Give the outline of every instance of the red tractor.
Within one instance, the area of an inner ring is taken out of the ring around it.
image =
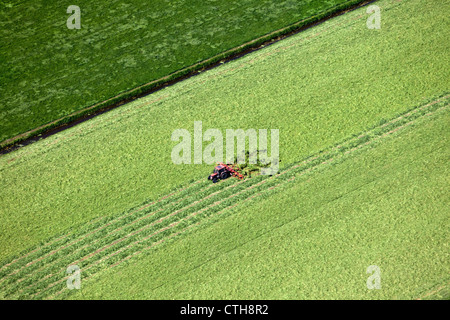
[[[213,172],[208,178],[208,180],[212,180],[214,184],[215,183],[220,179],[222,180],[226,179],[231,176],[235,176],[239,179],[243,179],[244,178],[242,174],[241,174],[237,171],[238,169],[233,165],[229,165],[222,163],[218,163]]]

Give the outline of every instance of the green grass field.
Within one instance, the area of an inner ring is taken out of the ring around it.
[[[420,298],[447,298],[448,214],[448,160],[449,45],[444,31],[449,25],[450,4],[437,5],[423,0],[383,1],[376,1],[383,10],[382,30],[367,30],[365,8],[350,12],[263,49],[111,111],[46,139],[0,157],[0,289],[0,298],[187,298],[267,298],[282,299],[323,298],[403,299]],[[203,121],[203,128],[276,128],[280,130],[280,174],[272,177],[260,176],[239,182],[232,178],[214,185],[206,181],[212,165],[173,165],[170,156],[175,143],[169,139],[173,130],[183,128],[193,131],[194,121]],[[74,294],[65,289],[65,269],[70,264],[80,264],[83,274],[83,290]],[[383,290],[368,291],[365,285],[366,269],[372,263],[382,268]]]
[[[223,218],[238,205],[240,218],[246,211],[249,219],[254,218],[254,214],[264,208],[269,211],[261,215],[266,227],[279,229],[265,217],[267,213],[276,221],[292,218],[291,203],[282,204],[288,195],[296,204],[311,206],[309,210],[320,208],[319,212],[337,199],[352,202],[354,215],[359,212],[352,196],[368,187],[362,198],[377,189],[380,194],[365,200],[378,202],[386,193],[385,187],[398,179],[397,173],[420,189],[418,182],[402,172],[397,172],[399,167],[412,169],[404,164],[421,149],[406,141],[407,149],[412,151],[412,155],[407,157],[401,146],[395,145],[401,155],[399,164],[389,166],[380,189],[378,173],[384,171],[373,164],[361,166],[347,158],[357,157],[369,148],[381,148],[391,136],[427,121],[428,127],[434,129],[428,135],[440,136],[444,130],[448,115],[449,95],[438,102],[422,106],[366,132],[362,135],[341,142],[338,147],[329,148],[283,170],[276,176],[261,176],[240,182],[233,179],[215,185],[202,180],[154,202],[143,204],[126,212],[103,219],[97,219],[84,226],[83,230],[60,236],[4,264],[0,269],[1,295],[6,298],[60,298],[70,293],[65,286],[67,265],[77,265],[82,268],[84,281],[97,277],[110,267],[122,265],[135,257],[159,248],[174,239],[196,229],[199,225],[203,227]],[[328,189],[321,185],[319,189],[311,188],[315,195],[309,202],[289,194],[287,187],[291,185],[293,180],[306,182],[305,188],[329,167],[341,168],[342,162],[349,162],[366,175],[346,169],[343,180],[338,179],[334,172],[332,180],[342,187]],[[441,156],[444,165],[446,154],[441,152],[442,146],[424,136],[419,136],[420,142],[438,148],[436,153],[426,151],[429,157]],[[242,210],[242,203],[261,197],[273,203],[273,209],[263,203],[261,207]],[[446,193],[439,183],[432,192],[434,205],[446,201],[438,192]],[[260,233],[260,229],[248,231],[246,227],[244,233],[236,232],[235,237],[239,238]],[[447,217],[443,209],[435,218],[438,227]],[[418,214],[416,206],[426,200],[420,198],[407,208]],[[261,225],[248,222],[242,226],[262,228]],[[398,182],[392,187],[403,197]],[[429,126],[430,116],[439,120]],[[385,160],[392,164],[395,153]],[[377,242],[383,239],[374,238],[377,250],[381,250]],[[418,224],[418,218],[414,216],[409,222]],[[376,156],[370,154],[371,161],[379,161]],[[162,249],[164,257],[168,258],[168,250]],[[284,189],[282,197],[278,198],[280,189]],[[400,208],[404,207],[403,201],[398,201]],[[381,152],[384,157],[391,150]],[[404,228],[412,230],[411,226],[405,224]],[[279,218],[275,212],[280,212],[284,212]],[[442,172],[433,172],[443,177]],[[441,139],[441,144],[445,145],[446,141]],[[394,214],[403,211],[395,209]],[[438,242],[435,249],[441,249]],[[165,278],[165,283],[173,280]],[[271,236],[269,231],[263,235]],[[331,261],[337,261],[330,255]],[[396,199],[388,199],[397,203]],[[429,161],[426,156],[423,161]]]
[[[111,215],[167,193],[178,185],[185,185],[187,181],[205,178],[211,171],[211,165],[176,166],[172,162],[170,156],[175,143],[170,140],[171,133],[178,128],[185,128],[192,132],[194,120],[202,120],[204,128],[280,128],[280,157],[282,166],[287,165],[379,123],[426,101],[449,91],[448,84],[449,68],[444,67],[449,46],[441,27],[449,23],[444,8],[416,1],[408,1],[385,9],[384,29],[375,31],[366,29],[364,9],[344,15],[244,58],[237,60],[117,109],[23,149],[0,157],[1,209],[0,259],[13,255],[49,237],[98,217]],[[404,20],[405,6],[411,11],[428,5],[423,14]],[[232,111],[227,121],[221,121],[221,110]],[[419,30],[424,34],[421,38],[415,37]],[[337,48],[331,53],[323,48]],[[400,33],[403,41],[396,41]]]
[[[88,1],[82,0],[75,3],[81,8],[81,30],[69,30],[65,24],[70,15],[66,13],[68,6],[74,4],[70,1],[46,2],[0,2],[0,36],[2,40],[0,53],[0,142],[116,96],[122,92],[121,97],[97,106],[97,108],[149,89],[150,85],[125,94],[125,92],[168,75],[272,32],[309,18],[316,19],[359,1],[356,0],[340,0],[324,1],[306,0],[298,1],[250,0],[206,1],[202,0],[176,1],[154,0],[150,2],[140,1]]]
[[[213,227],[202,229],[156,250],[122,268],[117,267],[99,274],[71,298],[80,299],[328,299],[410,299],[423,297],[437,284],[449,286],[448,241],[449,171],[448,126],[450,114],[447,110],[433,118],[427,119],[392,138],[347,159],[342,163],[327,166],[320,171],[301,178],[268,197],[259,197],[246,205],[241,205],[220,219]],[[381,290],[368,290],[366,268],[372,264],[381,267]]]

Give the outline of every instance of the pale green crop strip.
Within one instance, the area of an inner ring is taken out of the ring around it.
[[[82,273],[82,289],[74,293],[67,290],[56,299],[85,299],[237,299],[250,296],[257,298],[334,298],[379,299],[414,298],[442,283],[438,280],[447,274],[444,251],[447,237],[442,226],[446,224],[448,198],[444,192],[448,190],[446,163],[449,154],[445,144],[448,139],[445,125],[450,115],[447,107],[428,117],[424,116],[394,138],[383,139],[375,145],[358,152],[337,165],[335,160],[321,170],[296,181],[287,187],[247,204],[242,200],[235,204],[235,209],[214,220],[216,224],[201,227],[169,245],[164,242],[116,270],[106,270],[106,264],[102,272],[85,283],[86,278]],[[379,265],[384,272],[383,287],[378,293],[365,291],[366,267],[372,263]],[[337,285],[330,277],[335,278],[346,277],[337,283],[341,288],[336,292],[327,292],[328,287]],[[287,295],[280,293],[280,277],[292,285],[282,288]],[[382,210],[386,212],[385,218],[376,214]],[[411,278],[411,274],[421,275],[421,279]],[[326,251],[327,246],[333,246],[334,250]],[[297,288],[304,283],[300,293]],[[324,258],[328,258],[323,269]],[[349,272],[339,273],[350,268]]]
[[[407,113],[407,115],[399,117],[370,131],[366,134],[357,136],[338,146],[331,149],[328,153],[333,150],[338,153],[342,153],[347,154],[349,151],[347,146],[351,146],[350,150],[355,150],[369,144],[370,141],[361,138],[366,136],[371,132],[375,132],[377,137],[381,134],[384,136],[393,132],[398,128],[406,125],[404,121],[423,115],[425,111],[430,111],[430,109],[435,109],[442,105],[449,102],[445,100],[449,97],[447,96]],[[295,169],[308,162],[312,162],[316,165],[327,163],[331,158],[332,154],[324,158],[325,152],[324,154],[310,158],[299,165],[295,165],[276,176],[276,178],[290,171]],[[150,236],[147,236],[130,244],[121,250],[129,249],[135,245],[151,238],[156,234],[167,230],[179,224],[180,220],[175,220],[161,229],[156,229],[156,233],[150,233]],[[197,215],[198,213],[203,212],[227,200],[237,197],[238,195],[233,191],[228,198],[213,202],[207,207],[200,207],[198,211],[193,211],[194,213],[182,219],[185,221]],[[118,254],[116,250],[101,260],[93,260],[96,266],[99,262],[97,261],[104,261]],[[262,180],[262,181],[246,188],[243,191],[259,186],[263,183],[265,184],[267,180]],[[131,252],[126,256],[121,258],[127,260],[129,255],[133,255],[135,253]],[[274,186],[265,186],[262,190],[266,188],[273,189]],[[254,193],[250,193],[246,198],[250,197]],[[234,203],[230,203],[229,206],[234,206]],[[291,175],[286,179],[292,179]],[[46,281],[49,278],[44,277]],[[48,289],[54,287],[51,285]],[[117,261],[113,264],[117,265]],[[234,187],[235,185],[226,188]],[[37,277],[39,279],[43,278]]]
[[[310,167],[309,168],[296,175],[294,175],[290,178],[261,191],[262,192],[255,193],[239,202],[224,209],[213,215],[206,217],[205,221],[210,219],[236,206],[261,195],[281,186],[299,177],[312,171],[316,167]],[[388,131],[366,142],[360,144],[342,153],[341,158],[350,153],[365,147],[402,129],[415,123],[420,116],[413,119],[408,119],[409,121],[400,125],[394,129]],[[136,255],[154,247],[156,245],[164,241],[164,239],[160,240],[160,241],[131,254],[125,258],[115,263],[110,267],[114,267]],[[445,110],[448,103],[433,111],[429,111],[421,115],[422,117],[432,115],[438,111]],[[429,106],[439,102],[442,100],[437,100],[436,102],[417,109],[407,114],[408,116],[412,115]],[[380,129],[385,127],[388,125],[393,124],[406,118],[404,116],[397,118],[393,121],[376,129]],[[322,166],[336,160],[336,158],[331,158],[320,163],[316,166]],[[49,297],[50,299],[64,292],[67,288],[64,288],[53,296]],[[188,227],[177,233],[174,236],[185,231],[190,227]],[[86,281],[94,275],[92,274],[83,280]],[[289,171],[299,166],[297,165],[288,170]],[[285,173],[284,172],[277,175],[277,177]],[[193,215],[186,218],[184,219],[190,219]],[[260,184],[268,180],[263,180]],[[195,215],[201,212],[195,213],[193,214]],[[198,225],[196,224],[191,226]],[[206,208],[202,210],[208,209]]]
[[[367,144],[367,143],[366,142],[366,144]]]
[[[9,278],[8,277],[17,273],[21,270],[38,262],[45,258],[53,255],[73,245],[79,244],[83,240],[90,246],[94,244],[87,237],[94,236],[104,229],[103,234],[109,235],[123,228],[143,219],[151,216],[164,209],[166,205],[173,205],[190,197],[190,195],[177,200],[167,201],[164,202],[162,208],[157,207],[150,209],[146,209],[151,206],[161,202],[166,199],[175,194],[174,192],[158,200],[145,205],[135,210],[132,210],[128,213],[122,214],[113,219],[110,218],[105,221],[101,221],[87,229],[84,233],[79,233],[71,237],[76,239],[68,244],[51,251],[40,257],[27,263],[18,269],[15,270],[1,279],[0,283]],[[129,224],[127,220],[125,225],[112,231],[110,229],[115,227],[115,223],[120,223],[121,220],[131,217],[132,221]],[[212,187],[205,184],[199,186],[206,189]],[[45,247],[48,247],[56,244],[52,242],[45,245]],[[190,189],[196,189],[192,187],[199,183],[197,182],[190,185]],[[60,238],[66,238],[70,235],[66,235]],[[12,263],[8,263],[6,266],[10,267]],[[181,192],[188,188],[185,188],[178,191]],[[59,255],[65,256],[64,252]],[[37,249],[36,249],[31,252],[35,253]],[[20,259],[15,259],[15,263]],[[135,213],[142,212],[138,215]],[[28,257],[29,254],[23,257]],[[77,249],[79,250],[85,247]]]
[[[40,247],[33,250],[21,257],[13,259],[15,260],[6,264],[0,269],[2,275],[6,275],[0,279],[0,283],[7,279],[10,275],[14,275],[24,268],[32,265],[46,257],[54,254],[77,243],[86,238],[93,235],[106,228],[113,225],[123,219],[131,215],[134,215],[133,219],[141,216],[136,217],[136,213],[156,204],[161,203],[165,200],[164,205],[168,204],[171,205],[177,203],[173,201],[167,201],[166,199],[178,193],[185,191],[189,187],[186,187],[167,195],[157,200],[139,207],[135,210],[132,210],[128,213],[119,215],[118,217],[100,218],[93,221],[88,225],[90,227],[83,233],[78,233],[71,238],[77,239],[67,244],[63,244],[68,241],[71,234],[64,235],[53,241],[47,243]],[[32,254],[36,254],[40,248],[41,250],[41,256],[36,259],[29,262],[18,269],[17,268],[11,273],[7,275],[5,270],[9,267]],[[42,258],[42,253],[47,252],[42,250],[44,248],[49,248],[56,246],[59,248],[46,253],[47,254]],[[202,181],[198,181],[189,185],[190,189]],[[177,202],[189,197],[189,195],[186,197],[178,200]],[[61,243],[57,242],[64,239],[65,242]],[[199,186],[203,188],[205,184]],[[210,188],[212,186],[206,186],[206,188]],[[153,211],[150,210],[150,215]],[[146,209],[145,213],[149,211]]]

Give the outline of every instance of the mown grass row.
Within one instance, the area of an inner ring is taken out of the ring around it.
[[[82,277],[82,290],[64,291],[52,298],[59,299],[238,299],[245,297],[256,299],[318,299],[325,296],[329,299],[412,299],[435,285],[444,283],[446,272],[446,255],[441,250],[447,236],[441,225],[446,219],[446,210],[448,186],[444,175],[449,152],[445,146],[448,142],[446,124],[450,119],[450,109],[446,108],[422,118],[387,138],[373,141],[370,145],[341,158],[337,158],[321,168],[276,188],[276,192],[266,193],[248,201],[241,201],[234,207],[175,238],[157,245],[128,262],[101,272],[90,279]],[[377,264],[384,271],[383,290],[370,291],[366,289],[367,265]],[[430,237],[436,240],[430,245]]]
[[[253,195],[272,188],[288,180],[306,170],[310,171],[321,164],[359,148],[384,135],[424,115],[448,104],[448,96],[429,104],[415,109],[389,122],[384,123],[361,135],[357,135],[342,143],[310,157],[302,162],[287,167],[279,174],[273,177],[260,176],[241,182],[229,179],[211,187],[206,183],[200,183],[184,190],[177,195],[163,200],[156,206],[150,206],[124,219],[117,220],[118,216],[109,218],[113,223],[99,232],[93,234],[84,241],[77,241],[70,247],[65,248],[9,276],[2,285],[5,291],[6,296],[21,298],[44,298],[62,289],[57,285],[63,282],[66,277],[65,270],[71,264],[77,264],[83,269],[83,277],[89,277],[98,272],[104,267],[116,264],[137,252],[146,248],[220,211],[235,205],[239,201],[247,199]],[[27,265],[31,258],[37,259],[39,254],[35,253],[21,261],[22,267]],[[104,221],[99,221],[88,228],[77,236],[83,236]],[[7,270],[17,269],[19,264],[8,266]],[[56,248],[54,244],[48,247]],[[136,212],[135,208],[129,212]]]
[[[140,209],[133,210],[129,213],[115,217],[111,217],[92,224],[87,228],[81,232],[63,239],[48,246],[43,250],[33,253],[20,261],[2,270],[3,280],[2,278],[3,285],[15,283],[19,279],[36,270],[41,271],[42,267],[55,262],[61,257],[65,257],[69,253],[73,256],[74,251],[80,251],[80,254],[88,254],[92,248],[98,248],[100,239],[104,243],[111,243],[135,230],[150,225],[159,219],[163,219],[169,214],[173,215],[184,208],[185,215],[200,209],[202,206],[211,204],[218,199],[215,196],[219,193],[221,189],[226,189],[229,184],[233,185],[234,181],[230,179],[218,185],[213,185],[207,182],[208,187],[204,188],[205,183],[198,184],[198,187],[187,188],[185,192],[180,194],[176,197],[161,201],[159,205],[154,205],[137,212]],[[177,217],[174,217],[166,223],[170,223]],[[195,201],[203,201],[197,205]],[[250,182],[257,182],[253,178]],[[191,194],[184,197],[185,193]],[[228,194],[235,191],[228,191]],[[249,185],[248,181],[245,186]],[[225,193],[221,192],[221,196]]]
[[[65,260],[58,260],[58,266],[62,266],[60,272],[64,273],[66,265],[81,262],[73,260],[76,258],[82,261],[84,267],[89,266],[97,260],[122,248],[127,248],[129,244],[140,240],[183,219],[189,216],[189,223],[195,223],[200,218],[194,214],[203,210],[205,206],[214,206],[215,210],[219,210],[232,204],[236,195],[243,191],[248,191],[255,184],[259,184],[259,180],[266,179],[261,176],[254,179],[248,180],[243,183],[228,180],[220,184],[224,190],[211,192],[198,192],[195,197],[188,202],[177,206],[168,208],[150,220],[141,219],[138,224],[127,225],[125,228],[121,227],[120,232],[112,235],[108,234],[106,229],[107,237],[103,237],[104,233],[99,233],[95,236],[101,239],[101,242],[97,241],[92,243],[90,246],[79,251],[77,255],[72,254],[66,258],[66,252],[71,250],[64,249],[58,252],[58,257],[63,257]],[[50,266],[44,269],[39,269],[30,277],[24,281],[20,281],[22,276],[26,276],[31,270],[29,268],[11,276],[5,283],[12,285],[7,294],[8,295],[25,286],[40,284],[44,279],[46,283],[52,279],[61,279],[60,274],[48,277],[49,272],[54,268]],[[35,268],[57,259],[56,254],[48,259],[42,260],[35,264]],[[157,241],[167,235],[169,231],[163,231],[150,240]],[[112,262],[129,254],[131,250],[127,250],[119,254]],[[100,246],[98,245],[104,245],[96,255],[88,255]],[[181,223],[177,229],[171,229],[170,232],[176,231],[185,225]],[[75,247],[84,243],[80,241],[71,248]],[[155,219],[162,219],[155,224]],[[142,215],[136,218],[136,220],[140,219]],[[202,201],[198,203],[194,202]]]
[[[65,257],[63,252],[59,255],[64,259],[58,261],[59,272],[63,273],[68,265],[76,264],[85,269],[93,265],[97,261],[124,248],[128,249],[115,256],[113,262],[128,254],[129,250],[128,246],[133,245],[138,241],[146,240],[157,241],[170,233],[164,229],[201,210],[206,206],[210,206],[221,200],[221,197],[232,197],[234,193],[246,188],[247,184],[256,182],[256,180],[246,180],[247,183],[233,183],[232,179],[227,182],[235,188],[226,188],[221,191],[217,191],[211,194],[206,192],[197,193],[189,202],[182,204],[174,208],[169,208],[148,219],[143,219],[133,224],[129,224],[124,227],[120,227],[120,231],[107,234],[106,237],[99,235],[99,239],[82,250],[77,251],[76,254],[72,254],[68,257]],[[54,268],[49,267],[39,272],[35,272],[32,277],[21,283],[13,286],[12,291],[26,284],[35,285],[40,282],[41,276],[46,277]],[[60,274],[56,274],[48,278],[44,278],[46,283],[53,279],[57,280],[61,279]],[[150,240],[146,238],[155,234]],[[170,232],[178,230],[171,228]],[[189,220],[195,222],[196,218]],[[74,247],[78,247],[77,243]]]
[[[180,193],[177,197],[161,201],[159,205],[154,205],[138,212],[131,210],[131,213],[103,220],[87,228],[82,232],[65,239],[46,248],[46,250],[41,252],[41,256],[37,253],[31,255],[3,271],[4,274],[15,268],[15,270],[2,279],[2,285],[13,284],[23,277],[30,274],[30,272],[43,271],[42,268],[51,264],[46,270],[53,266],[53,262],[62,262],[59,258],[64,257],[70,253],[70,258],[83,257],[104,243],[108,244],[130,233],[134,230],[138,229],[155,222],[157,220],[163,218],[170,213],[190,205],[196,200],[204,198],[212,193],[206,191],[214,185],[206,183],[201,183],[191,188],[187,188],[184,193]],[[216,191],[226,187],[227,183],[219,184],[214,186]],[[198,195],[193,200],[190,196],[195,194]],[[183,196],[186,192],[192,195]],[[63,245],[62,249],[57,245]],[[20,283],[21,286],[25,283]],[[121,242],[125,244],[128,242]]]
[[[89,277],[96,273],[106,266],[114,265],[121,261],[126,259],[131,256],[136,252],[141,251],[171,236],[172,234],[177,233],[191,226],[216,213],[232,206],[244,199],[247,199],[256,193],[261,192],[280,183],[278,177],[271,179],[265,176],[260,176],[256,178],[248,180],[241,184],[237,183],[231,185],[232,188],[227,188],[207,204],[203,203],[198,207],[187,210],[180,215],[175,216],[168,220],[163,224],[159,224],[157,228],[133,238],[133,241],[127,241],[125,246],[115,247],[111,247],[106,251],[107,255],[102,258],[97,257],[83,266],[84,276]],[[56,277],[58,283],[63,282],[65,278],[63,273]],[[57,288],[53,290],[49,289],[54,292]]]
[[[144,215],[155,211],[168,205],[184,199],[189,193],[197,191],[210,186],[207,182],[201,181],[179,191],[154,202],[146,202],[126,212],[105,217],[99,219],[95,219],[76,233],[72,234],[69,233],[63,236],[59,235],[48,241],[41,244],[35,249],[25,251],[18,255],[2,263],[3,267],[0,268],[0,283],[10,273],[32,262],[46,254],[49,254],[57,248],[61,248],[68,245],[70,246],[73,241],[84,241],[80,238],[86,237],[87,242],[89,239],[89,234],[108,230],[120,223],[131,221]]]

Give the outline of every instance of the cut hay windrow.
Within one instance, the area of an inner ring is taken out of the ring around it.
[[[148,210],[144,211],[143,210],[149,206],[145,206],[126,214],[118,217],[120,219],[115,219],[104,225],[84,235],[80,238],[80,234],[75,240],[70,243],[70,246],[75,246],[81,242],[86,243],[90,246],[95,244],[98,240],[98,236],[93,239],[87,238],[98,234],[101,230],[103,235],[108,236],[115,232],[141,220],[143,214],[149,212]],[[59,256],[63,257],[67,257],[67,253],[62,251],[67,248],[70,249],[69,245],[65,245],[46,254],[45,257],[41,257],[28,263],[20,268],[20,270],[16,270],[8,275],[2,279],[2,281],[6,280],[10,276],[15,274],[19,271],[34,264],[43,260],[43,258],[50,257],[60,252]],[[173,201],[169,201],[163,205],[175,205],[179,202],[188,198],[193,195],[189,195],[183,198]],[[126,218],[131,215],[133,215],[132,219],[124,221],[125,225],[123,225],[115,230],[109,230],[112,228],[117,227],[117,223],[122,223],[123,219],[121,218]],[[144,216],[148,218],[160,211],[166,207],[163,207],[155,211],[152,211]],[[201,188],[205,187],[206,190],[212,186],[206,184],[202,184]],[[25,275],[31,273],[29,268],[24,271]],[[140,215],[136,215],[137,211],[142,211]],[[193,186],[198,183],[195,183],[190,186]],[[95,239],[95,243],[91,241]],[[84,247],[77,249],[78,251]],[[160,199],[167,198],[166,196]],[[55,260],[51,261],[55,263]],[[45,266],[49,266],[46,263]]]
[[[148,247],[149,248],[153,247],[178,235],[200,224],[200,222],[196,222],[198,223],[193,224],[178,232],[170,235],[170,236],[155,243]],[[53,295],[46,298],[48,300],[54,299],[57,296],[61,294],[65,291],[67,292],[65,287],[63,289],[57,292]],[[87,280],[94,276],[94,274],[93,274],[84,279],[85,280]],[[139,251],[134,254],[138,254],[142,252],[143,251]],[[129,256],[127,260],[133,256]],[[125,260],[122,260],[118,262],[122,262]],[[118,264],[116,262],[116,264],[112,266],[112,267]]]
[[[102,233],[106,235],[102,238],[98,238],[93,242],[84,239],[88,236],[91,236],[100,231],[104,227],[101,227],[89,233],[80,239],[73,241],[70,245],[75,245],[83,240],[86,240],[82,242],[87,242],[89,246],[93,246],[96,242],[115,233],[140,221],[148,218],[153,216],[164,209],[167,210],[168,208],[164,207],[154,211],[150,211],[150,213],[143,216],[138,216],[134,215],[133,220],[127,221],[126,225],[120,225],[120,227],[114,230],[106,230]],[[180,206],[181,209],[170,215],[176,214],[205,200],[219,193],[217,190],[216,192],[209,194],[205,197],[201,197],[199,201],[192,202],[188,202],[186,207],[185,205]],[[148,205],[146,205],[135,210],[130,213],[120,217],[107,224],[108,227],[113,226],[113,222],[117,222],[126,216],[131,215],[148,207]],[[188,194],[186,197],[178,200],[165,203],[172,206],[197,194],[203,190],[201,189],[195,193]],[[54,250],[46,255],[46,257],[51,256],[58,252],[69,247],[69,245],[65,245],[64,247]],[[30,262],[21,268],[28,267],[44,259],[38,258],[37,260]],[[203,188],[206,184],[205,191],[215,186],[206,182],[200,187]],[[1,280],[6,280],[9,276],[15,274],[21,270],[16,270]],[[224,186],[223,184],[221,185],[215,185],[216,189]],[[60,256],[67,257],[64,252],[61,252]],[[165,199],[169,196],[163,196],[158,202],[163,199]],[[30,274],[29,269],[27,269],[25,274]],[[192,190],[192,187],[199,182],[190,185]],[[79,248],[76,251],[86,248],[85,247]],[[142,214],[147,213],[147,211],[143,211]],[[144,224],[149,227],[148,223]],[[166,217],[163,214],[162,217]],[[186,190],[187,188],[182,189]]]
[[[56,238],[42,244],[36,248],[32,250],[21,256],[14,258],[11,262],[7,263],[0,268],[0,272],[2,272],[9,267],[23,259],[24,259],[30,256],[30,255],[39,251],[46,247],[48,247],[61,240],[70,236],[72,234],[71,233],[60,236],[57,236]],[[100,221],[101,220],[105,218],[106,217],[99,217],[93,220],[87,223],[90,225]],[[0,279],[0,283],[1,283],[3,279],[4,278]]]
[[[176,214],[183,211],[183,208],[187,207],[191,207],[217,194],[219,192],[215,192],[215,193],[204,196],[200,196],[201,201],[188,202],[184,205],[180,205],[180,209],[174,212],[169,208],[164,208],[166,212],[162,215],[158,215],[154,220],[163,217],[158,222],[164,221],[167,217],[166,216],[168,213],[171,216],[175,213]],[[120,243],[137,232],[132,230],[124,231],[120,237],[116,237],[103,243],[107,243],[106,247],[111,246],[111,241],[114,241],[114,244]],[[80,258],[83,262],[86,258],[83,254],[88,254],[88,258],[92,255],[92,251],[96,251],[97,254],[104,250],[95,250],[98,248],[94,246],[100,239],[94,240],[93,238],[94,242],[88,241],[83,241],[88,243],[89,247],[92,247],[92,249],[87,251],[81,252]],[[103,233],[105,237],[111,237],[116,230],[121,230],[125,227],[131,226],[138,221],[132,220],[130,221],[126,221],[127,225],[119,227],[118,229],[111,231],[106,229]],[[74,253],[80,251],[80,247],[73,252],[67,254],[64,252],[60,252],[59,256],[67,260],[69,258],[74,256]],[[142,222],[144,227],[139,230],[139,232],[143,231],[148,228],[152,227],[155,223]],[[48,274],[47,276],[36,281],[32,281],[30,278],[26,283],[30,282],[34,285],[48,278]],[[16,287],[16,285],[24,280],[18,280],[18,278],[14,278],[6,283],[15,283]],[[27,269],[22,272],[24,276],[30,276],[30,271],[31,270]],[[51,265],[53,264],[54,260],[52,260],[52,264],[47,265],[43,263],[39,264],[46,268],[45,270],[49,269]],[[215,185],[216,189],[219,187],[226,187],[225,183],[220,185]],[[213,185],[207,183],[206,191],[213,186]],[[176,201],[174,202],[168,202],[173,206],[180,201]],[[139,220],[143,220],[138,216],[133,216]],[[190,197],[196,195],[194,194],[187,196],[186,199]],[[67,261],[68,264],[72,261]],[[32,273],[36,272],[39,270],[36,270]],[[147,215],[149,216],[153,214]]]
[[[94,242],[86,241],[88,243],[72,252],[68,255],[72,257],[75,253],[85,249],[91,246],[95,246],[96,243],[110,235],[115,233],[142,220],[152,216],[159,212],[165,208],[161,208],[154,212],[151,212],[145,216],[137,219],[131,222],[112,231],[106,233],[106,235],[100,238],[94,238]],[[56,259],[49,263],[44,265],[40,268],[36,270],[33,270],[33,272],[41,272],[44,268],[48,269],[57,262],[60,260]],[[66,246],[51,252],[52,255],[63,250],[69,246]],[[18,284],[25,280],[27,278],[23,277],[16,281],[15,283]],[[40,259],[26,265],[25,268],[32,264],[40,261]],[[68,256],[62,253],[59,255],[61,258],[65,258]],[[185,199],[180,199],[170,204],[175,204]],[[75,245],[83,239],[79,239],[81,240],[71,243]],[[43,279],[36,282],[35,285],[41,281],[47,279],[43,277]],[[15,272],[8,275],[9,276],[17,273]],[[30,274],[27,270],[26,274]],[[144,207],[140,209],[141,211]],[[91,235],[95,234],[93,232]]]
[[[217,185],[222,189],[211,193],[198,193],[199,198],[193,198],[191,203],[187,203],[174,211],[168,210],[166,216],[159,216],[157,221],[143,227],[137,231],[130,232],[123,237],[115,239],[90,253],[83,252],[82,260],[75,260],[84,263],[81,267],[85,275],[90,276],[100,271],[106,266],[118,265],[123,261],[127,261],[132,256],[148,247],[154,247],[154,243],[165,239],[175,232],[179,234],[180,230],[191,224],[196,224],[218,212],[232,208],[241,202],[251,199],[265,191],[272,190],[287,181],[292,181],[298,174],[303,174],[346,155],[351,151],[357,150],[391,134],[398,128],[402,128],[413,123],[417,118],[445,108],[448,103],[449,94],[433,102],[410,111],[406,114],[396,118],[389,122],[378,126],[361,135],[357,135],[338,145],[310,157],[298,164],[294,164],[278,174],[271,177],[259,176],[239,183],[225,181]],[[70,255],[66,260],[61,261],[58,265],[61,271],[56,273],[40,272],[33,273],[29,280],[16,286],[12,283],[1,291],[7,291],[7,296],[14,296],[18,294],[22,298],[37,297],[44,298],[60,288],[54,287],[68,277],[62,272],[74,261]],[[33,281],[37,281],[38,286],[34,287]],[[24,290],[24,284],[31,285]],[[169,200],[166,204],[173,203]],[[137,224],[146,220],[140,220]],[[177,214],[181,214],[178,218]]]
[[[88,225],[89,228],[84,232],[73,235],[70,233],[56,238],[56,239],[46,243],[20,257],[16,258],[12,261],[4,265],[0,270],[0,275],[4,275],[0,280],[0,284],[10,276],[16,273],[25,267],[28,267],[42,260],[43,253],[46,253],[46,256],[50,256],[61,251],[62,250],[80,242],[84,239],[95,234],[127,217],[135,214],[154,205],[164,202],[163,205],[174,204],[174,202],[166,200],[169,198],[185,191],[189,188],[191,189],[202,181],[202,179],[191,184],[187,187],[182,188],[176,191],[164,196],[157,200],[139,207],[138,209],[132,210],[128,213],[122,214],[116,217],[100,217],[91,221]],[[42,250],[40,255],[34,260],[22,265],[18,271],[17,267],[11,274],[6,274],[8,268],[25,258],[29,257],[33,254],[38,254],[40,249]],[[68,238],[71,234],[75,240],[66,245],[65,242],[57,243],[61,241],[68,241],[72,238]],[[204,188],[206,185],[206,189],[212,187],[205,183],[199,187]],[[57,245],[57,249],[49,250]],[[44,248],[51,252],[43,250]]]
[[[434,295],[446,289],[448,290],[450,283],[447,278],[446,280],[445,278],[444,284],[440,285],[436,288],[435,288],[428,292],[421,295],[420,297],[416,298],[416,300],[422,300]]]

